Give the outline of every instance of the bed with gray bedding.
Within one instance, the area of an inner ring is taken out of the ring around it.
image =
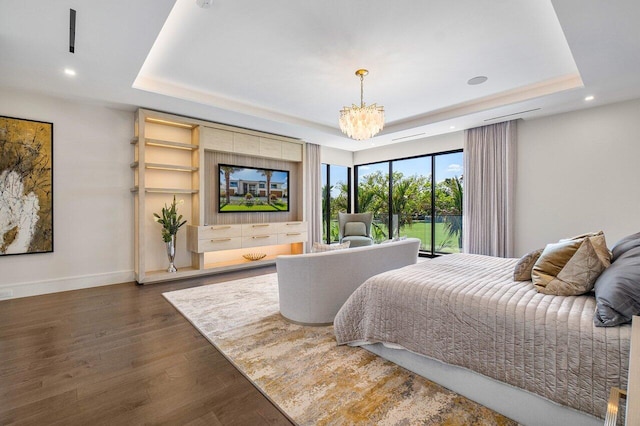
[[[512,279],[517,260],[466,254],[452,254],[373,276],[354,292],[336,316],[334,326],[338,344],[364,345],[378,343],[401,348],[452,365],[466,368],[496,380],[525,390],[557,403],[600,418],[605,417],[610,387],[626,388],[631,329],[631,325],[603,328],[594,326],[593,319],[596,304],[594,296],[555,296],[538,293],[530,281],[517,282]]]

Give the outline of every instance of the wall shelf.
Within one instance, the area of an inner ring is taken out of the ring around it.
[[[168,141],[157,139],[145,138],[145,145],[150,146],[157,146],[161,147],[178,149],[191,150],[198,150],[199,146],[194,144],[182,143],[180,142]],[[139,142],[139,138],[133,138],[130,144],[136,144]]]
[[[190,166],[183,166],[171,164],[153,163],[147,163],[149,162],[143,164],[146,169],[152,169],[172,171],[187,172],[192,172],[200,170],[198,167]],[[139,167],[139,162],[134,162],[130,164],[130,168],[134,169]]]
[[[171,188],[150,188],[149,187],[145,188],[145,193],[155,193],[178,194],[196,194],[200,191],[196,190],[185,189]],[[129,190],[134,193],[139,192],[139,187],[136,186],[132,188]]]

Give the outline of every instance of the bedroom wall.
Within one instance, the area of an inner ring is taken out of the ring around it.
[[[640,196],[637,189],[640,184],[640,99],[536,119],[518,122],[518,174],[517,178],[515,248],[518,256],[562,238],[590,231],[604,230],[609,247],[624,235],[640,231]]]
[[[337,165],[351,167],[353,166],[353,152],[329,147],[321,146],[321,162],[327,164]]]
[[[133,151],[129,142],[133,133],[134,112],[75,102],[0,88],[0,115],[54,122],[53,156],[54,220],[54,253],[0,256],[0,294],[2,298],[19,297],[129,281],[133,281],[133,198],[129,190],[132,185],[132,174],[129,164],[132,160]]]

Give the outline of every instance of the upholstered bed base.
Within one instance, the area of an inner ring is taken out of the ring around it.
[[[387,347],[380,343],[359,346],[392,362],[500,413],[524,425],[549,426],[591,426],[602,425],[602,420],[587,414],[559,404],[524,390],[490,378],[465,368],[444,363],[438,360],[401,349],[394,349]]]

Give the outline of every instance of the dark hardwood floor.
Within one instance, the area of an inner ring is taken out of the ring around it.
[[[0,301],[0,424],[121,425],[146,424],[231,425],[291,425],[290,421],[273,405],[201,335],[198,331],[161,296],[163,292],[274,272],[274,266],[257,269],[182,281],[141,286],[129,283],[6,301]]]

